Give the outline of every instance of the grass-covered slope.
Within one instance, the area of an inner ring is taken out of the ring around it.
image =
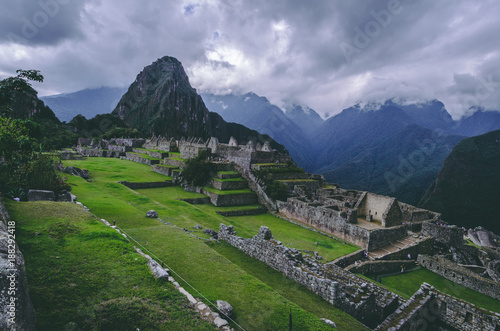
[[[443,166],[436,179],[420,203],[423,208],[442,213],[443,219],[453,224],[473,228],[480,225],[500,235],[500,196],[499,192],[500,184],[500,130],[482,135],[465,139],[459,143],[445,161]]]
[[[408,298],[412,296],[420,287],[420,285],[424,282],[428,283],[433,286],[438,290],[455,297],[495,312],[500,313],[500,301],[450,281],[443,277],[426,269],[420,269],[415,271],[398,275],[383,277],[382,276],[381,283],[390,289],[396,289]]]
[[[313,249],[315,241],[325,241],[324,251],[337,256],[336,248],[346,248],[351,251],[356,248],[280,220],[270,215],[258,215],[266,218],[260,219],[256,216],[249,224],[245,224],[250,218],[225,218],[215,213],[215,207],[206,205],[191,205],[178,199],[199,197],[199,194],[187,192],[175,187],[134,191],[116,183],[119,180],[136,180],[140,177],[149,178],[151,174],[150,167],[124,160],[91,158],[83,161],[70,161],[66,164],[89,169],[93,179],[92,183],[77,177],[70,177],[69,181],[73,184],[73,193],[95,214],[110,221],[116,220],[116,224],[163,261],[203,295],[205,302],[219,300],[228,301],[234,308],[234,320],[246,330],[288,330],[288,312],[292,309],[294,330],[329,330],[328,326],[321,321],[320,317],[328,318],[336,322],[337,326],[344,329],[365,329],[360,323],[350,316],[332,306],[309,291],[302,290],[299,294],[290,295],[284,293],[296,293],[297,284],[288,282],[283,275],[280,288],[274,288],[277,277],[273,269],[263,264],[252,267],[253,271],[249,271],[230,256],[241,253],[234,248],[226,246],[226,250],[234,251],[229,255],[186,233],[182,228],[193,230],[193,226],[199,224],[206,228],[210,227],[217,230],[220,223],[233,224],[240,235],[255,235],[261,225],[266,225],[270,219],[285,225],[276,228],[276,239],[288,243],[293,243],[295,248]],[[155,219],[146,218],[145,213],[151,209],[156,210],[161,219],[173,225],[166,225]],[[179,278],[176,279],[197,298],[201,296]],[[209,237],[200,232],[195,232],[196,236]],[[281,237],[281,233],[288,233],[289,238]],[[275,276],[269,278],[262,276],[267,274]],[[340,256],[346,253],[340,249]],[[271,223],[270,227],[274,232],[274,227]],[[101,165],[101,160],[107,163]],[[326,257],[327,253],[320,253]]]
[[[114,230],[106,226],[80,206],[70,203],[36,202],[24,203],[6,202],[11,217],[16,223],[16,236],[20,248],[24,255],[31,298],[35,307],[38,330],[215,330],[212,326],[200,319],[193,309],[189,308],[187,300],[168,282],[155,280],[147,265],[147,261],[134,250],[132,245]]]

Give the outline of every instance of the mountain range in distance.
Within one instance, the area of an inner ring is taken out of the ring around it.
[[[355,105],[324,121],[313,109],[306,106],[296,105],[285,106],[284,110],[269,102],[267,98],[252,93],[223,95],[200,94],[207,109],[218,114],[227,122],[234,122],[268,135],[285,147],[298,165],[310,172],[323,174],[327,180],[346,188],[364,190],[395,197],[404,202],[417,205],[437,176],[445,159],[451,152],[454,146],[466,137],[482,134],[500,128],[500,112],[477,109],[470,115],[455,122],[439,100],[405,106],[390,99],[383,104]],[[74,109],[83,110],[82,114],[89,118],[98,113],[109,113],[112,108],[108,103],[120,93],[120,89],[104,88],[80,91],[60,96],[75,103]],[[54,110],[58,117],[68,109],[60,108],[59,96],[41,98]],[[144,126],[149,128],[153,123]]]

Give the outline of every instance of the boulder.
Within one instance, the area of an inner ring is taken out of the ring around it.
[[[71,166],[69,166],[65,168],[64,167],[63,172],[73,175],[78,176],[82,178],[87,180],[90,178],[89,171],[87,170],[83,170],[79,168]]]
[[[495,248],[500,247],[500,237],[494,233],[485,229],[481,227],[478,227],[474,229],[469,229],[468,233],[469,237],[473,243],[480,246],[485,247]]]
[[[332,321],[324,318],[321,318],[322,321],[328,325],[332,326],[332,327],[336,328],[336,324]]]
[[[209,235],[213,237],[217,236],[218,234],[215,230],[211,229],[204,229],[203,231],[204,233]]]
[[[158,218],[158,213],[156,211],[152,210],[151,210],[147,212],[146,216],[152,218]]]
[[[231,305],[228,302],[220,300],[217,300],[216,303],[219,310],[222,313],[227,317],[230,317],[233,311],[233,309]]]
[[[57,195],[57,201],[62,202],[71,202],[73,201],[72,194],[69,192],[64,192]]]
[[[200,225],[196,225],[192,228],[199,230],[203,229],[202,228]]]
[[[39,190],[29,190],[28,195],[28,201],[55,201],[55,194],[53,191]]]

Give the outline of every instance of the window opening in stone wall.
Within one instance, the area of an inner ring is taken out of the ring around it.
[[[470,323],[472,322],[472,314],[469,312],[467,312],[465,318],[465,322]]]

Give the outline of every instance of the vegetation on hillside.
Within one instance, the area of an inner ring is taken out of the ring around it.
[[[310,250],[318,247],[325,259],[333,259],[356,250],[357,248],[281,220],[269,214],[242,217],[226,218],[215,213],[216,207],[208,205],[191,205],[178,199],[203,197],[203,195],[184,191],[179,187],[172,187],[155,189],[131,190],[116,182],[121,180],[138,181],[156,181],[163,176],[150,171],[150,167],[142,164],[116,159],[99,158],[92,158],[84,161],[73,160],[64,162],[68,165],[89,169],[94,181],[89,183],[79,177],[71,176],[69,180],[74,186],[74,192],[85,205],[99,217],[116,221],[117,225],[131,235],[174,270],[199,291],[210,301],[223,300],[228,301],[234,308],[234,320],[247,330],[279,330],[288,328],[288,312],[292,309],[294,330],[328,330],[329,326],[320,321],[319,316],[336,321],[338,328],[364,329],[360,323],[347,314],[325,302],[308,306],[308,302],[317,300],[317,296],[308,291],[307,299],[300,295],[294,295],[289,298],[232,262],[200,240],[189,235],[181,228],[192,229],[196,225],[200,225],[204,228],[218,229],[220,222],[235,226],[238,234],[250,237],[256,234],[261,225],[268,225],[278,238],[287,243],[293,243],[293,247]],[[173,225],[166,225],[155,219],[144,216],[149,209],[154,209],[162,220]],[[287,292],[293,291],[297,284],[283,282],[282,291]],[[184,283],[180,283],[196,297],[200,295]],[[202,238],[209,238],[201,231],[195,231],[196,235]],[[272,268],[267,268],[265,272],[272,272]],[[256,274],[263,269],[255,269]],[[316,299],[309,299],[310,295]]]
[[[36,326],[38,330],[215,330],[215,328],[200,319],[193,309],[189,308],[187,300],[167,281],[155,280],[148,267],[147,260],[137,254],[130,243],[114,230],[107,227],[94,216],[76,204],[47,202],[17,203],[11,201],[6,204],[12,219],[16,221],[18,243],[25,259],[30,294],[36,313]]]
[[[465,139],[456,146],[446,160],[437,178],[419,204],[423,208],[442,213],[443,219],[450,223],[469,228],[473,228],[477,226],[481,226],[500,235],[499,213],[500,215],[500,195],[498,194],[500,185],[500,130],[482,135]]]
[[[36,92],[31,86],[30,81],[43,82],[43,77],[37,70],[18,70],[18,76],[10,77],[0,82],[0,194],[15,198],[25,199],[28,189],[40,189],[51,190],[59,193],[69,189],[57,171],[58,162],[51,157],[40,152],[52,147],[64,147],[71,139],[67,137],[64,130],[49,108],[45,107],[41,101],[37,99]],[[33,99],[36,105],[33,110]]]

